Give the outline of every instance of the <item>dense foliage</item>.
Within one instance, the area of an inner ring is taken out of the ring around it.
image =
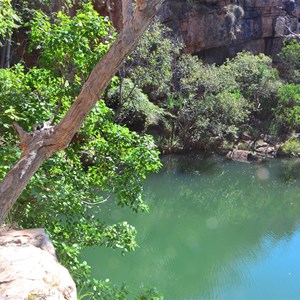
[[[176,39],[171,36],[171,30],[164,26],[156,18],[149,28],[140,40],[134,52],[128,57],[119,73],[119,81],[117,85],[109,90],[106,104],[115,110],[116,114],[115,121],[120,124],[125,124],[138,131],[145,131],[149,127],[159,125],[165,122],[165,117],[170,114],[165,109],[165,99],[170,92],[173,73],[173,68],[177,57],[182,49],[183,45]]]
[[[285,45],[279,54],[279,57],[281,62],[281,66],[283,75],[286,80],[291,83],[300,83],[300,46],[299,42],[295,39],[287,39]]]
[[[68,148],[47,160],[35,175],[18,200],[7,220],[20,228],[44,227],[53,241],[61,261],[70,270],[80,289],[79,293],[91,299],[125,299],[128,292],[124,286],[118,288],[108,281],[95,280],[89,277],[90,268],[80,257],[82,249],[89,246],[100,245],[118,249],[123,253],[133,250],[137,246],[135,239],[136,229],[126,222],[114,224],[105,224],[98,217],[102,202],[113,201],[118,205],[130,207],[134,212],[148,210],[142,199],[143,182],[148,173],[158,171],[160,164],[157,151],[151,137],[137,134],[113,122],[114,116],[113,112],[105,106],[104,101],[99,101]],[[73,18],[62,12],[57,13],[53,20],[41,12],[36,12],[34,19],[27,24],[32,42],[31,47],[37,47],[40,51],[38,66],[28,69],[20,63],[8,69],[0,69],[0,132],[1,140],[0,155],[1,159],[0,170],[0,179],[6,174],[20,154],[15,136],[12,130],[12,123],[16,121],[25,129],[29,130],[54,116],[58,119],[70,106],[95,63],[105,54],[114,38],[113,29],[108,19],[101,17],[96,13],[91,4],[87,2]],[[151,289],[142,293],[139,297],[153,293]]]
[[[273,67],[271,59],[264,54],[254,55],[248,52],[240,52],[235,58],[228,60],[220,66],[206,65],[196,57],[189,55],[181,55],[176,61],[173,70],[170,92],[165,99],[170,106],[167,110],[175,115],[172,119],[173,128],[171,137],[173,144],[171,142],[171,151],[183,149],[184,150],[221,148],[228,144],[232,144],[236,142],[243,131],[249,132],[254,138],[258,138],[263,132],[279,136],[283,133],[288,133],[299,130],[299,115],[298,92],[299,88],[295,81],[296,76],[290,81],[283,73],[281,79],[278,70]],[[294,60],[285,61],[285,68],[296,73],[300,70],[295,64],[299,44],[292,42],[282,49],[280,56],[288,52],[290,56],[294,55]],[[170,143],[164,142],[161,147],[170,147]],[[293,44],[293,50],[289,49]]]
[[[165,152],[184,151],[197,149],[208,150],[221,148],[227,145],[231,146],[238,141],[240,134],[246,130],[256,139],[263,133],[279,135],[298,128],[298,107],[296,86],[292,89],[289,83],[295,83],[298,70],[297,61],[299,43],[295,42],[286,43],[280,54],[282,65],[286,71],[293,72],[293,80],[288,72],[280,74],[285,77],[280,78],[278,70],[273,67],[271,58],[263,54],[255,55],[248,52],[240,52],[234,59],[229,59],[220,66],[204,64],[197,56],[182,54],[183,45],[170,35],[169,31],[156,20],[140,42],[135,53],[130,57],[119,75],[119,84],[107,93],[106,103],[117,112],[117,123],[126,124],[136,131],[148,131],[155,135],[160,148]]]
[[[21,21],[17,14],[12,7],[11,0],[2,0],[0,3],[0,36],[3,40],[4,39],[12,34],[13,30],[13,29],[18,27],[18,25]]]

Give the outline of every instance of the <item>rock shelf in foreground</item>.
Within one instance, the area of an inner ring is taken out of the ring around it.
[[[0,232],[0,300],[8,299],[18,300],[25,299],[32,300],[36,299],[61,300],[65,299],[70,300],[77,299],[76,290],[76,286],[67,269],[58,263],[54,248],[51,242],[43,229],[29,229],[25,230],[9,230]]]

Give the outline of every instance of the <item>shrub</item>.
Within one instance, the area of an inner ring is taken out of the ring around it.
[[[281,63],[282,69],[282,74],[285,80],[286,79],[288,82],[293,83],[300,83],[300,45],[298,41],[294,39],[290,40],[285,41],[285,46],[283,47],[278,55]]]
[[[294,156],[299,154],[300,152],[300,140],[297,138],[291,138],[288,140],[279,148],[278,153],[279,155],[288,156]]]
[[[280,88],[279,93],[279,100],[278,105],[275,110],[275,114],[277,127],[279,132],[286,132],[291,130],[295,130],[299,129],[300,119],[300,85],[294,84],[286,84]]]
[[[248,101],[251,106],[253,125],[257,127],[260,122],[265,128],[268,128],[273,116],[273,109],[277,106],[278,96],[278,91],[281,85],[279,77],[278,71],[272,67],[272,60],[263,54],[255,55],[248,52],[240,52],[233,60],[228,60],[225,64],[220,67],[220,69],[234,77],[238,87],[238,89],[241,93]]]
[[[203,99],[193,101],[193,98],[185,104],[178,117],[178,135],[180,138],[185,149],[189,149],[198,147],[206,149],[221,146],[222,140],[234,140],[237,136],[238,128],[245,120],[249,114],[247,101],[239,92],[231,93],[226,90],[216,95],[209,95]]]
[[[126,78],[122,82],[122,86],[118,85],[111,88],[108,92],[108,98],[107,102],[109,106],[114,107],[116,112],[115,115],[115,121],[120,124],[126,124],[130,127],[135,130],[138,128],[143,131],[150,125],[157,125],[164,117],[164,109],[161,108],[149,101],[148,96],[142,92],[140,88],[136,87],[130,79]]]

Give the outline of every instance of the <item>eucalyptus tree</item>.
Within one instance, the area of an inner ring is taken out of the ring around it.
[[[124,60],[133,49],[139,38],[146,29],[152,19],[157,12],[162,0],[143,0],[137,1],[136,9],[133,9],[133,3],[129,0],[123,0],[124,5],[132,7],[132,10],[126,10],[124,27],[111,47],[104,57],[97,63],[81,90],[76,100],[56,126],[46,121],[41,128],[37,128],[31,132],[27,132],[15,123],[14,128],[18,134],[20,139],[20,147],[22,154],[20,158],[2,181],[0,185],[0,223],[3,223],[9,211],[32,177],[44,161],[56,153],[68,147],[72,139],[89,113],[96,104],[102,92],[105,88]]]
[[[39,13],[31,23],[31,38],[33,46],[40,49],[39,67],[27,70],[20,64],[0,72],[1,95],[0,146],[1,155],[0,178],[4,177],[0,185],[0,225],[11,218],[20,222],[22,226],[45,226],[55,244],[62,259],[79,282],[87,282],[86,274],[89,268],[87,264],[78,260],[82,247],[100,244],[128,251],[135,247],[135,229],[125,222],[111,225],[107,225],[98,220],[94,212],[97,207],[108,199],[115,198],[118,205],[131,207],[135,211],[147,209],[141,198],[143,181],[148,173],[157,170],[160,166],[158,154],[150,137],[139,135],[113,123],[112,113],[99,98],[124,60],[131,52],[158,10],[163,0],[151,0],[137,1],[123,0],[123,27],[116,39],[109,24],[106,19],[98,20],[88,3],[72,20],[59,12],[54,21]],[[19,137],[19,151],[15,146],[15,140],[10,129],[12,121],[17,121],[12,125]],[[19,158],[11,168],[12,162],[18,155]],[[115,294],[111,298],[119,299]],[[97,31],[100,35],[92,36]],[[103,296],[98,294],[96,300]]]

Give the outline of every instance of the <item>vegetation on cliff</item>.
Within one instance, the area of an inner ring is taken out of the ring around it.
[[[282,142],[293,132],[298,130],[299,120],[299,89],[297,82],[299,44],[295,41],[289,39],[278,56],[281,61],[279,70],[273,66],[272,59],[264,54],[254,55],[249,52],[241,52],[234,59],[229,59],[221,65],[206,65],[198,57],[188,54],[182,54],[184,45],[177,41],[163,25],[157,20],[149,29],[146,35],[142,38],[136,51],[133,55],[135,63],[129,58],[120,77],[119,87],[112,94],[109,90],[105,101],[109,106],[118,112],[126,109],[126,95],[129,94],[131,105],[120,122],[139,132],[148,132],[154,135],[161,151],[165,153],[181,151],[202,150],[207,151],[233,147],[237,144],[241,135],[245,132],[255,141],[263,134],[273,135],[280,142]],[[138,90],[140,99],[148,99],[153,105],[152,110],[147,109],[148,105],[144,104],[144,111],[137,99],[132,99]],[[134,82],[129,88],[126,84],[127,80]],[[149,50],[149,55],[145,56],[145,51]],[[121,103],[120,98],[124,102],[123,109]]]

